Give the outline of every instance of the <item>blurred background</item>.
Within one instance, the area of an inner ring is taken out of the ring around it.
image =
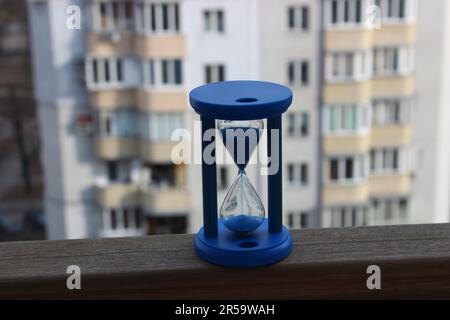
[[[289,228],[305,228],[449,222],[450,218],[450,3],[444,0],[48,0],[2,0],[0,16],[0,241],[131,236],[154,234],[197,232],[202,224],[201,165],[192,163],[174,164],[171,158],[172,148],[179,142],[170,140],[174,129],[187,128],[192,134],[192,140],[201,141],[195,130],[197,116],[188,104],[188,91],[201,84],[226,80],[249,79],[272,81],[289,86],[294,94],[293,104],[283,118],[283,220]],[[219,207],[237,173],[235,166],[219,164],[217,172]],[[248,168],[249,177],[263,201],[267,202],[267,184],[256,163]]]

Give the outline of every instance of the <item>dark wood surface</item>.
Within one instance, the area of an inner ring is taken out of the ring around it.
[[[450,225],[446,224],[374,227],[313,229],[292,232],[294,244],[293,252],[287,259],[275,265],[253,269],[229,269],[211,265],[198,259],[193,251],[193,235],[176,235],[86,240],[46,241],[0,243],[0,298],[98,298],[217,299],[265,298],[270,299],[338,298],[450,298]],[[69,265],[78,265],[81,269],[81,290],[68,290],[66,286],[66,270]],[[381,267],[381,290],[367,290],[367,267],[373,263]]]

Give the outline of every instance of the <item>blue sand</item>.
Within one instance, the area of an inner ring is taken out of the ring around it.
[[[250,158],[254,150],[259,142],[262,131],[261,129],[253,127],[228,127],[220,130],[222,139],[224,144],[240,171],[243,171],[247,165]],[[234,141],[227,141],[227,134],[232,137]],[[244,152],[244,163],[242,163],[242,152]],[[256,137],[256,141],[252,140],[255,135]],[[241,159],[239,164],[239,154]],[[242,150],[242,146],[244,146],[244,150]],[[241,149],[238,148],[241,146]]]
[[[242,215],[233,216],[222,219],[223,223],[226,227],[232,231],[236,232],[245,233],[250,232],[258,228],[263,222],[264,218],[256,216],[252,216],[241,214]]]

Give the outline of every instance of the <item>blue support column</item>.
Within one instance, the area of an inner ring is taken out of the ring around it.
[[[202,127],[202,180],[203,202],[203,212],[204,232],[206,237],[217,237],[218,232],[217,217],[218,213],[217,204],[217,182],[216,171],[215,148],[215,141],[216,137],[214,136],[211,141],[203,141],[204,133],[209,129],[215,129],[215,119],[211,118],[201,117]],[[214,161],[211,165],[204,162],[203,155],[205,149],[210,143],[214,144],[214,149],[213,153]]]
[[[282,124],[282,117],[280,115],[275,117],[267,119],[268,135],[267,134],[268,158],[278,156],[278,171],[274,174],[268,176],[268,207],[269,233],[278,233],[282,231],[282,216],[283,212],[282,201],[282,130],[281,132]],[[272,129],[278,129],[278,141],[273,141],[278,144],[278,155],[272,155],[272,142],[271,135]]]

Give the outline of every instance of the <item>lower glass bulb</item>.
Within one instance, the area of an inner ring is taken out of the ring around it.
[[[263,223],[265,215],[264,208],[261,201],[246,175],[244,171],[240,171],[225,198],[220,211],[220,216],[224,225],[231,231],[239,233],[247,233],[255,230]]]

